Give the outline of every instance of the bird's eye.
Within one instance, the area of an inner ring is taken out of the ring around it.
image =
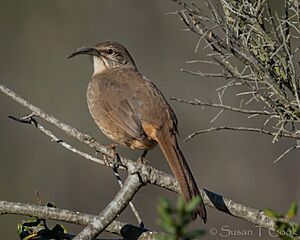
[[[110,55],[114,53],[113,49],[109,49],[105,52]]]

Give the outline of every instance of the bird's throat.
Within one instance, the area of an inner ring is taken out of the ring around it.
[[[102,58],[97,57],[93,57],[94,72],[93,75],[99,74],[105,72],[109,67],[107,62]]]

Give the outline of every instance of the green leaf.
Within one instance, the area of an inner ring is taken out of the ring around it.
[[[17,234],[20,235],[22,233],[23,229],[23,228],[22,224],[17,224]]]
[[[285,215],[281,213],[271,209],[266,208],[268,209],[264,209],[264,213],[268,216],[272,218],[283,218],[284,216]]]
[[[285,240],[292,240],[296,239],[294,237],[299,235],[299,224],[291,224],[287,222],[276,221],[276,231],[279,235],[280,239]]]
[[[37,233],[34,233],[29,235],[24,238],[22,238],[22,240],[26,240],[37,239],[34,237],[38,236]]]
[[[182,212],[186,211],[185,210],[185,201],[184,200],[181,196],[179,197],[178,198],[176,207],[177,211]]]
[[[172,215],[170,215],[168,211],[165,211],[165,209],[159,208],[158,209],[159,216],[162,222],[165,223],[171,224],[173,222]]]
[[[187,207],[186,205],[187,212],[191,213],[198,207],[201,202],[201,198],[199,197],[194,197],[187,205]]]
[[[297,212],[298,206],[296,202],[292,202],[287,214],[287,218],[290,219],[294,218],[296,216]]]
[[[204,230],[188,231],[187,229],[188,225],[193,221],[191,213],[197,208],[200,203],[201,199],[199,198],[192,199],[189,203],[186,203],[182,197],[179,197],[175,209],[167,199],[161,198],[157,208],[159,216],[158,223],[165,231],[165,235],[160,237],[159,239],[164,240],[174,240],[183,239],[188,240],[195,239],[204,234]]]
[[[170,203],[167,199],[163,198],[162,198],[160,199],[159,200],[159,204],[157,208],[157,210],[159,215],[159,219],[158,224],[162,227],[168,232],[172,232],[172,234],[175,230],[174,222],[172,216],[172,208]]]

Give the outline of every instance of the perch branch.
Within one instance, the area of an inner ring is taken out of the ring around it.
[[[129,203],[129,205],[132,211],[138,222],[139,226],[143,228],[144,226],[144,224],[141,217],[139,213],[133,204],[131,200]],[[114,174],[121,189],[123,187],[123,183],[121,177],[118,172],[118,168],[115,166],[114,165],[113,170]]]
[[[113,222],[118,215],[127,207],[129,203],[132,199],[135,194],[143,184],[140,180],[138,173],[129,173],[129,175],[123,185],[123,186],[114,198],[96,218],[94,218],[93,222],[86,226],[73,240],[91,240],[97,237],[101,232],[105,230],[108,225]]]

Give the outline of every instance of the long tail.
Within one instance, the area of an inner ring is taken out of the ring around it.
[[[193,197],[198,196],[201,198],[201,202],[196,210],[196,214],[197,214],[202,218],[205,224],[207,219],[207,215],[205,207],[199,190],[186,160],[185,159],[183,154],[178,145],[176,137],[174,134],[161,132],[159,131],[156,135],[156,139],[160,146],[170,166],[170,167],[178,182],[183,195],[186,201],[190,201]]]

